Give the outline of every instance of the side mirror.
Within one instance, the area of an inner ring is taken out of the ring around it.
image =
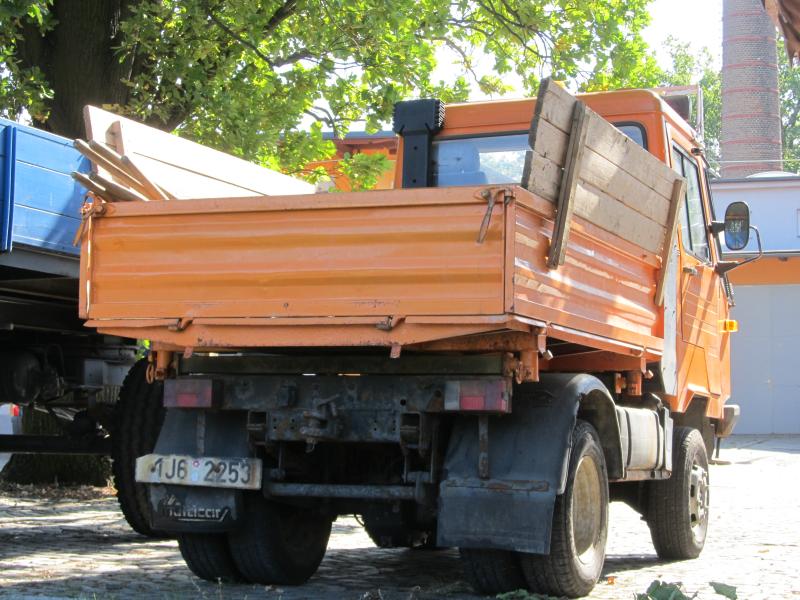
[[[744,202],[738,201],[730,204],[726,210],[724,222],[724,237],[727,248],[734,251],[740,250],[746,247],[749,241],[750,227],[750,213],[748,205]]]

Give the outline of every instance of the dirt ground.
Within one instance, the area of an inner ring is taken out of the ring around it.
[[[354,518],[341,518],[335,525],[328,552],[317,575],[304,586],[282,588],[245,585],[213,585],[194,578],[185,567],[174,540],[148,540],[130,531],[118,510],[112,489],[87,488],[72,490],[4,487],[0,491],[0,598],[164,598],[280,598],[287,599],[418,600],[442,598],[475,598],[464,579],[456,550],[422,551],[376,549]],[[645,525],[633,511],[621,504],[612,505],[608,553],[604,575],[590,598],[601,599],[633,598],[636,592],[644,592],[653,580],[679,581],[700,599],[717,598],[708,582],[717,581],[736,586],[740,600],[800,598],[800,583],[797,573],[800,562],[800,436],[736,436],[723,447],[721,464],[711,465],[712,507],[709,538],[703,555],[698,560],[668,563],[657,560]]]

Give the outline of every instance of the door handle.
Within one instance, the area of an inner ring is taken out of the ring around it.
[[[698,271],[696,267],[692,266],[684,266],[682,269],[684,273],[695,276],[698,275]]]

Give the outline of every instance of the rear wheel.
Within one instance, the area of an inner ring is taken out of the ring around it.
[[[678,560],[696,558],[703,549],[707,532],[709,512],[709,480],[707,450],[702,436],[698,430],[686,427],[677,427],[674,432],[673,445],[673,471],[670,479],[648,483],[646,518],[657,554],[662,559]]]
[[[474,589],[481,594],[492,595],[528,588],[521,568],[518,553],[512,551],[492,549],[468,549],[464,548],[459,550],[464,569],[465,576]]]
[[[122,385],[114,411],[114,424],[112,434],[112,471],[120,507],[128,523],[137,532],[148,537],[166,537],[165,533],[152,528],[150,519],[151,511],[146,485],[135,482],[135,462],[137,458],[153,451],[164,419],[163,396],[163,383],[156,381],[151,384],[146,382],[147,359],[142,359],[131,367]]]
[[[401,547],[417,549],[436,549],[436,537],[435,524],[427,526],[419,525],[414,517],[415,506],[406,503],[396,512],[392,506],[385,503],[368,506],[362,514],[363,526],[372,541],[380,548],[397,548]]]
[[[554,511],[550,550],[549,555],[520,554],[520,562],[528,585],[533,591],[555,596],[579,597],[588,594],[593,588],[601,573],[604,562],[608,523],[608,506],[609,502],[608,481],[604,457],[596,430],[588,423],[579,420],[574,427],[566,490],[556,500]]]
[[[205,580],[215,582],[233,582],[242,579],[233,560],[226,535],[222,534],[212,534],[192,533],[178,535],[178,542],[181,553],[188,568],[197,576]]]
[[[245,510],[246,520],[239,529],[227,535],[234,563],[241,574],[246,580],[254,583],[299,585],[308,580],[316,571],[324,556],[331,530],[332,519],[313,513],[307,509],[271,502],[256,493],[245,495]]]

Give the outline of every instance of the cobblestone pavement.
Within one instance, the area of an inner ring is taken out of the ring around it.
[[[279,588],[246,585],[220,586],[199,581],[185,568],[174,540],[150,541],[131,532],[120,515],[113,497],[98,495],[87,500],[18,498],[0,494],[0,598],[186,598],[231,599],[248,598],[388,600],[424,600],[436,598],[475,598],[462,577],[457,551],[376,550],[354,518],[343,518],[336,522],[327,555],[317,574],[306,586]],[[699,592],[698,598],[716,598],[708,583],[715,580],[737,586],[740,599],[800,598],[800,584],[797,574],[800,563],[800,436],[768,437],[738,436],[727,442],[722,452],[722,463],[711,466],[712,510],[709,538],[703,555],[698,560],[670,563],[660,562],[655,556],[646,526],[633,511],[621,504],[612,505],[608,552],[604,576],[590,597],[596,599],[633,598],[634,592],[643,592],[652,580],[682,581],[689,592]]]

